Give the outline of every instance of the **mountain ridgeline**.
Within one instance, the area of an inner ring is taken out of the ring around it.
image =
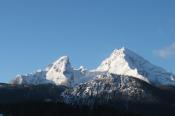
[[[9,84],[0,84],[0,111],[6,114],[15,115],[34,115],[38,113],[44,115],[77,115],[92,115],[90,116],[100,115],[104,116],[109,115],[139,115],[137,116],[144,115],[175,115],[175,75],[169,72],[162,68],[156,66],[130,50],[125,48],[123,48],[114,50],[112,54],[102,62],[98,68],[93,70],[88,70],[82,67],[78,68],[74,68],[71,64],[68,57],[64,56],[60,58],[52,64],[51,64],[44,70],[39,70],[33,73],[34,74],[19,75]]]

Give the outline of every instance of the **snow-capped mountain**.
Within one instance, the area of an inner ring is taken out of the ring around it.
[[[44,71],[40,70],[37,71],[33,73],[24,75],[17,75],[15,80],[12,81],[13,84],[25,84],[30,85],[47,84],[49,83],[59,85],[64,85],[70,87],[74,86],[92,79],[93,77],[94,79],[94,74],[87,70],[82,67],[82,66],[78,69],[73,68],[70,63],[69,58],[66,56],[64,56],[60,58],[52,64],[49,65]]]
[[[14,79],[12,83],[19,84],[31,84],[35,85],[39,84],[52,83],[58,85],[63,85],[71,87],[92,81],[96,79],[100,76],[113,74],[120,75],[129,76],[137,78],[151,84],[158,86],[175,86],[175,76],[171,73],[168,72],[163,69],[152,64],[140,56],[130,50],[123,48],[119,49],[114,50],[110,57],[103,61],[99,67],[97,69],[93,70],[87,70],[82,67],[78,69],[72,67],[70,63],[68,56],[64,56],[59,59],[52,64],[47,67],[44,71],[38,71],[32,74],[22,75],[18,75],[15,80]]]
[[[150,115],[158,115],[163,113],[168,114],[174,114],[175,105],[174,95],[175,97],[175,76],[162,68],[156,66],[130,50],[123,48],[114,50],[110,56],[102,62],[100,66],[96,69],[92,70],[88,70],[82,67],[78,68],[74,68],[71,64],[68,57],[64,56],[60,58],[48,66],[43,70],[38,70],[34,73],[23,75],[19,75],[11,82],[14,84],[0,84],[0,92],[1,94],[0,99],[0,103],[5,103],[7,104],[23,102],[38,101],[44,102],[44,104],[48,102],[56,104],[59,103],[66,105],[71,106],[73,110],[80,106],[85,106],[96,111],[96,108],[105,107],[99,110],[104,110],[106,106],[110,109],[113,108],[113,111],[117,110],[127,112],[133,112],[146,114]]]
[[[171,73],[168,72],[162,68],[156,66],[152,64],[148,61],[143,58],[130,50],[125,48],[120,48],[122,49],[118,49],[114,50],[112,54],[106,59],[105,59],[97,69],[97,71],[113,73],[113,74],[124,75],[132,76],[136,78],[140,79],[146,82],[156,85],[171,85],[175,86],[175,76]]]
[[[59,85],[61,84],[70,86],[73,80],[73,67],[72,69],[71,65],[69,61],[69,58],[66,56],[64,56],[62,57],[55,62],[54,62],[50,68],[48,68],[48,70],[46,74],[46,79],[49,80],[53,81],[55,84]]]

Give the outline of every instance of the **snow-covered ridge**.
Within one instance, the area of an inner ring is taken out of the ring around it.
[[[97,69],[97,71],[105,71],[111,73],[122,75],[134,76],[132,77],[134,77],[156,85],[175,85],[175,76],[171,73],[168,72],[162,68],[159,67],[152,64],[148,61],[143,58],[130,50],[125,48],[120,48],[122,49],[118,49],[114,50],[112,54],[106,59],[105,59]]]
[[[60,58],[52,64],[51,64],[44,70],[36,71],[36,72],[32,74],[22,75],[18,75],[14,81],[11,83],[20,84],[32,84],[36,85],[38,84],[53,83],[57,85],[60,85],[73,86],[93,80],[97,78],[101,75],[108,73],[114,73],[112,74],[131,76],[142,80],[148,83],[150,83],[156,85],[170,85],[175,86],[175,76],[171,73],[168,72],[163,69],[152,64],[140,56],[128,49],[122,48],[114,50],[112,54],[108,58],[104,60],[98,68],[94,70],[88,70],[83,68],[82,66],[78,69],[72,67],[68,57],[64,56]]]
[[[77,85],[81,83],[86,82],[89,80],[90,80],[95,77],[96,73],[95,72],[86,70],[83,66],[77,69],[72,67],[70,63],[69,58],[68,56],[63,56],[57,60],[52,64],[51,64],[44,70],[39,70],[33,73],[24,75],[17,75],[15,79],[15,80],[12,81],[12,83],[17,84],[30,84],[34,85],[50,83],[58,85],[73,86]]]

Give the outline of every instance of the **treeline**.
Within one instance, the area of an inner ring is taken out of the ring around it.
[[[150,104],[132,103],[128,103],[127,106],[124,104],[123,105],[119,103],[115,104],[111,106],[106,105],[90,107],[86,106],[76,106],[68,105],[63,103],[43,102],[24,102],[22,103],[4,104],[0,104],[0,113],[3,113],[4,115],[5,116],[174,116],[175,114],[175,107],[168,104]]]
[[[24,103],[8,104],[6,104],[0,105],[0,112],[1,112],[6,116],[141,116],[141,114],[134,113],[126,111],[120,111],[116,109],[110,108],[112,107],[99,106],[92,109],[92,108],[85,106],[80,106],[82,107],[68,105],[61,103],[53,103],[35,102],[28,102]]]

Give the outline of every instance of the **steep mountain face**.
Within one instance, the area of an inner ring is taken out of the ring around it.
[[[47,67],[46,68],[44,71],[38,71],[32,74],[22,75],[17,75],[17,78],[13,81],[12,82],[12,83],[19,84],[37,85],[39,84],[52,83],[58,85],[63,85],[70,86],[71,84],[72,79],[73,81],[73,70],[69,61],[69,58],[67,56],[63,56],[52,64]]]
[[[93,70],[85,70],[82,66],[78,69],[72,67],[70,63],[68,56],[64,56],[59,59],[52,64],[47,67],[44,71],[38,71],[32,74],[22,75],[18,75],[16,79],[12,81],[12,83],[17,84],[31,84],[35,85],[48,83],[52,83],[58,85],[64,85],[69,87],[73,87],[82,83],[92,81],[98,77],[100,75],[102,75],[108,73],[119,75],[131,76],[137,78],[146,82],[150,84],[152,84],[156,86],[175,86],[175,76],[171,73],[168,72],[163,69],[152,64],[140,56],[133,52],[127,49],[123,48],[119,49],[114,50],[110,57],[103,61],[99,67],[97,69]]]
[[[66,90],[62,95],[66,103],[82,105],[89,105],[91,106],[95,104],[109,104],[109,101],[111,101],[115,103],[117,101],[123,101],[142,102],[158,102],[159,99],[153,94],[152,88],[150,85],[143,81],[136,78],[130,76],[126,76],[110,74],[102,74],[104,75],[100,75],[95,79],[89,82],[83,83],[71,89]]]
[[[136,78],[140,79],[146,82],[159,86],[167,85],[171,85],[175,86],[175,76],[171,73],[168,72],[163,69],[152,64],[140,56],[133,52],[127,49],[123,48],[119,49],[117,49],[113,51],[109,58],[105,59],[97,69],[97,71],[103,71],[115,74],[121,75],[125,75],[132,76]]]
[[[46,79],[52,81],[57,85],[62,85],[60,84],[70,86],[72,84],[73,78],[73,67],[72,69],[71,65],[69,61],[69,58],[66,56],[61,57],[60,59],[53,63],[53,64],[49,69],[46,74]]]

